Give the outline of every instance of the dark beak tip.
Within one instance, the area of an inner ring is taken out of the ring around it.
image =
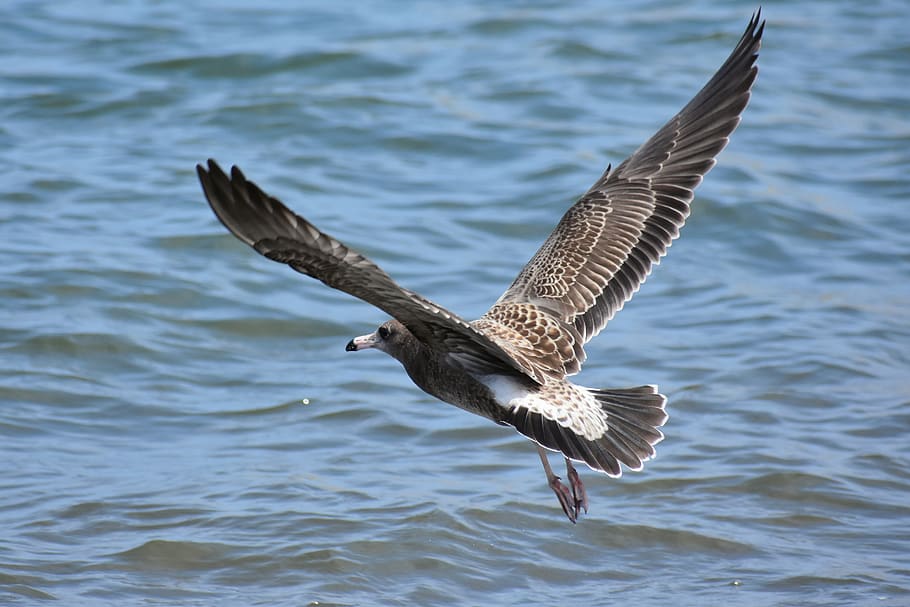
[[[345,351],[349,352],[353,351],[357,351],[357,347],[353,340],[349,341],[345,348]]]

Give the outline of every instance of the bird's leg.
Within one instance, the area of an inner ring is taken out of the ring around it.
[[[577,472],[569,459],[565,459],[568,480],[569,480],[574,501],[574,508],[576,513],[579,513],[582,508],[587,515],[588,509],[588,501],[585,488]]]
[[[542,447],[538,446],[538,452],[546,474],[549,486],[556,495],[565,514],[572,523],[576,523],[578,515],[577,499],[566,485],[561,482],[559,477],[554,474],[548,461],[546,452]]]

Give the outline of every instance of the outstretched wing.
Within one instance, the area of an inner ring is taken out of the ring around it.
[[[505,352],[502,348],[461,318],[423,297],[396,284],[388,274],[371,261],[318,229],[247,179],[237,167],[232,167],[231,176],[226,175],[214,160],[209,159],[207,169],[197,164],[197,171],[206,197],[214,213],[229,231],[267,258],[286,264],[295,270],[374,305],[401,322],[420,340],[439,349],[452,353],[453,357],[468,369],[477,368],[487,373],[496,371],[529,375],[528,371]],[[530,377],[536,381],[543,382],[543,377]]]
[[[740,121],[740,115],[747,104],[757,72],[756,62],[764,25],[756,11],[737,46],[702,90],[675,116],[615,170],[608,169],[593,187],[564,215],[557,227],[488,314],[498,319],[510,316],[508,309],[513,306],[531,307],[558,320],[564,330],[557,338],[562,351],[576,353],[562,361],[566,374],[578,372],[585,355],[580,345],[597,335],[638,289],[677,236],[689,213],[695,187],[715,164],[715,159]]]

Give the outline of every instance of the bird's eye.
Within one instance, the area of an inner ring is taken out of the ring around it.
[[[378,333],[380,338],[385,340],[389,337],[391,333],[389,329],[385,326],[381,326],[380,328],[379,326]]]

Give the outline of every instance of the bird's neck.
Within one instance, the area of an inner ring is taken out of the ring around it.
[[[419,378],[429,377],[433,372],[437,364],[435,360],[433,360],[436,355],[432,349],[428,347],[418,339],[412,335],[408,335],[408,344],[404,347],[399,348],[395,356],[404,367],[408,374],[422,389],[426,390]]]

